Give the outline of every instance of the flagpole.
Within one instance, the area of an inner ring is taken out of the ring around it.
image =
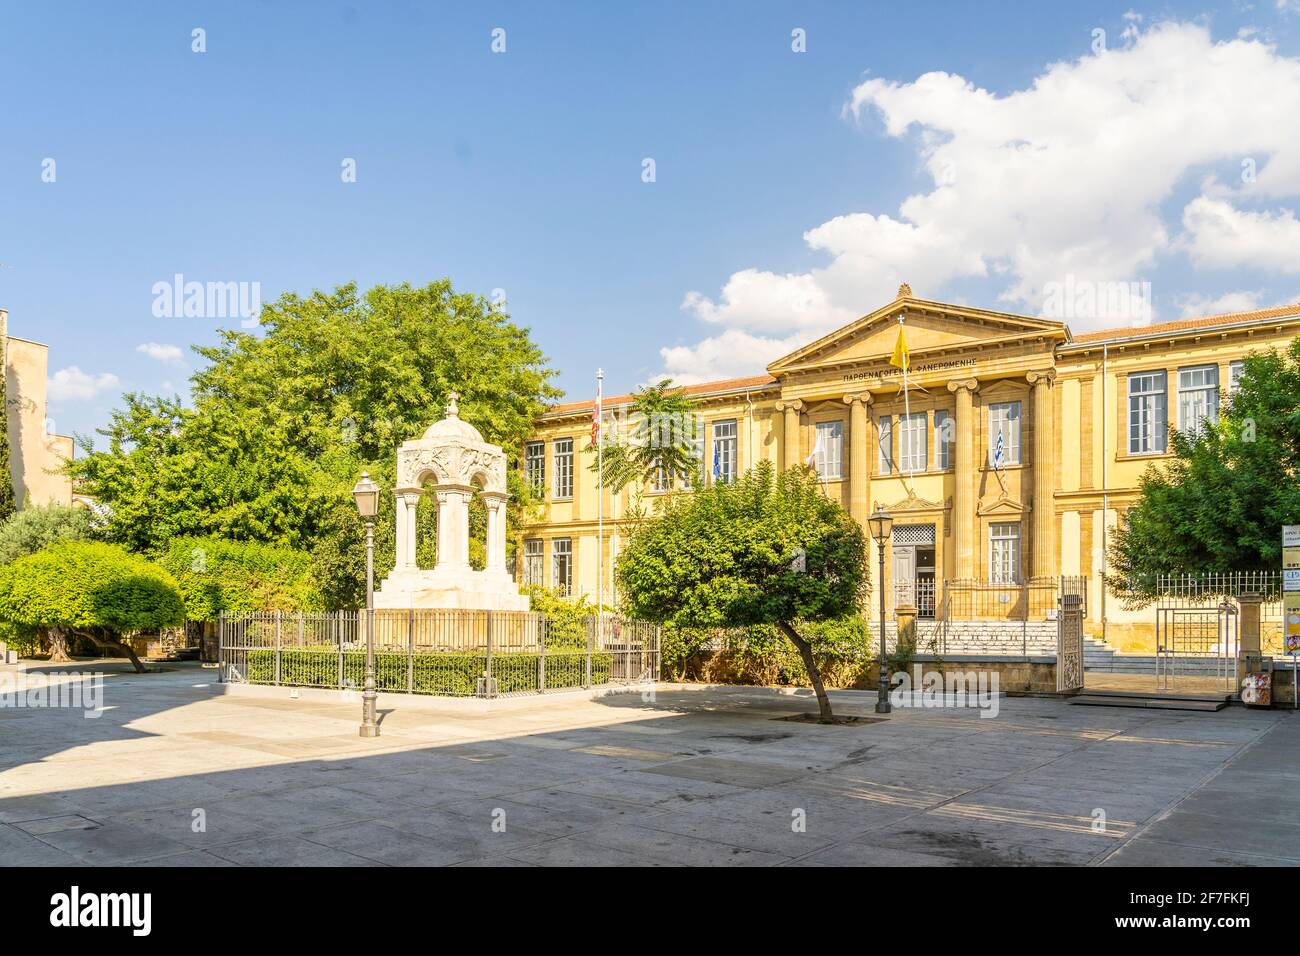
[[[910,364],[910,356],[905,356],[903,363],[903,384],[905,404],[905,420],[907,429],[911,429],[910,416],[910,398],[908,390],[908,382],[907,378],[908,368]],[[913,456],[909,448],[908,463],[909,461],[909,477],[914,477]],[[904,324],[904,315],[900,314],[898,319],[901,333],[901,328]]]
[[[603,607],[603,549],[604,545],[603,524],[603,505],[604,497],[603,474],[603,369],[597,369],[597,385],[596,414],[595,426],[597,431],[598,477],[598,533],[597,564],[598,572],[597,605],[598,633],[600,629],[600,623]]]

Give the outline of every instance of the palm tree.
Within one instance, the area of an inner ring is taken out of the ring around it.
[[[694,488],[701,478],[702,425],[697,414],[698,405],[667,377],[656,384],[640,388],[635,395],[629,419],[630,434],[623,435],[614,430],[606,436],[603,451],[603,485],[617,493],[633,482],[650,484],[660,490],[668,490],[678,482]],[[597,447],[592,443],[586,450],[594,455],[589,468],[595,472],[599,466],[594,456]]]

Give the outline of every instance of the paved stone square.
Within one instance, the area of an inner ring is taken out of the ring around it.
[[[489,709],[396,705],[384,712],[380,739],[358,738],[359,702],[225,694],[211,670],[177,665],[162,675],[113,674],[105,680],[103,716],[89,720],[77,709],[0,708],[0,862],[7,865],[803,865],[1123,865],[1127,864],[1292,865],[1300,862],[1300,724],[1289,713],[1230,709],[1214,714],[1080,707],[1049,699],[1001,699],[998,717],[981,718],[977,709],[897,709],[886,722],[830,727],[778,719],[816,710],[808,694],[741,688],[660,688],[651,702],[632,692],[592,700],[573,696],[514,701]],[[853,692],[834,694],[837,711],[871,717],[875,697]]]

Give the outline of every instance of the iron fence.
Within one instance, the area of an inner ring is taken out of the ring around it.
[[[660,658],[659,628],[654,624],[608,615],[574,618],[527,612],[426,609],[386,610],[373,611],[376,686],[379,691],[462,697],[506,697],[609,685],[657,681]],[[239,683],[359,690],[364,683],[368,620],[365,611],[318,614],[299,612],[259,612],[221,616],[218,623],[218,656],[222,680]]]
[[[942,617],[947,620],[964,621],[1041,621],[1055,619],[1064,595],[1078,596],[1086,604],[1087,579],[1084,575],[1036,578],[1012,584],[996,584],[960,579],[945,581],[941,605]]]
[[[1170,627],[1190,635],[1195,629],[1192,624],[1202,615],[1207,618],[1226,605],[1235,615],[1244,596],[1256,595],[1260,598],[1259,613],[1261,647],[1266,652],[1281,653],[1283,623],[1282,576],[1280,571],[1236,571],[1208,573],[1159,575],[1156,580],[1155,601],[1158,647],[1173,647],[1176,641],[1162,637]],[[1219,637],[1209,642],[1211,649],[1202,653],[1213,656],[1223,652],[1224,641]],[[1190,646],[1191,637],[1177,642]]]

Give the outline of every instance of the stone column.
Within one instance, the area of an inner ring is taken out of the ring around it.
[[[955,394],[955,459],[954,466],[955,486],[953,519],[956,560],[955,575],[957,579],[973,579],[975,575],[975,492],[977,477],[974,452],[975,428],[973,409],[973,394],[978,388],[977,379],[950,380],[947,388]]]
[[[804,405],[802,400],[794,399],[778,401],[775,406],[777,410],[784,413],[784,423],[781,466],[783,470],[787,470],[801,461],[799,436],[800,432],[800,412]]]
[[[868,408],[874,398],[869,392],[843,396],[843,401],[850,406],[849,442],[850,512],[858,523],[866,530],[868,516],[870,512],[870,436]]]
[[[485,571],[496,572],[506,573],[506,496],[492,493],[483,493],[482,497],[486,506],[487,518],[486,553]]]
[[[407,567],[409,562],[408,551],[409,534],[408,533],[406,496],[401,492],[395,492],[395,567],[400,570]]]
[[[418,569],[417,549],[418,537],[417,511],[421,494],[408,492],[402,495],[402,504],[400,513],[404,514],[405,524],[402,529],[405,545],[405,562],[401,566],[413,571]]]
[[[1032,387],[1034,441],[1033,446],[1033,524],[1031,562],[1032,576],[1037,578],[1048,577],[1055,575],[1054,520],[1054,459],[1052,443],[1052,428],[1054,416],[1051,387],[1056,375],[1055,369],[1027,372],[1027,379]]]
[[[438,506],[438,523],[437,536],[438,546],[437,569],[464,569],[469,567],[468,552],[468,510],[469,492],[456,489],[443,489],[436,491]]]

